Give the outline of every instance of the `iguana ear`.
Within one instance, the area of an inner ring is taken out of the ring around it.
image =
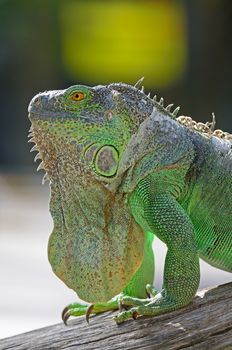
[[[111,177],[115,175],[117,171],[118,165],[119,156],[118,152],[114,147],[110,145],[106,145],[99,149],[97,153],[96,154],[94,161],[94,166],[96,171],[99,175],[107,177]]]
[[[112,182],[115,175],[116,175],[119,163],[119,153],[117,149],[112,145],[102,145],[98,143],[95,143],[89,146],[84,154],[84,159],[87,163],[88,168],[90,168],[91,173],[99,180],[106,182]]]

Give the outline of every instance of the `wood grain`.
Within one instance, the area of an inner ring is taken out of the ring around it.
[[[186,349],[203,350],[208,349],[227,350],[232,349],[232,283],[228,283],[220,286],[199,291],[198,294],[189,306],[177,311],[152,318],[140,318],[136,320],[131,320],[124,323],[119,326],[112,320],[113,313],[107,313],[96,316],[92,316],[90,320],[90,325],[87,325],[83,316],[70,321],[67,327],[62,324],[58,324],[19,335],[0,340],[0,350],[6,350],[11,349],[24,350],[28,349],[33,350],[73,349],[88,350],[98,349],[115,350],[119,350],[140,349],[145,350],[162,349],[169,350]]]

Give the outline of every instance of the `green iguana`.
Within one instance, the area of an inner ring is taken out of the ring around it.
[[[65,324],[70,316],[88,315],[120,308],[115,320],[120,323],[131,317],[135,318],[139,315],[154,316],[180,308],[190,303],[198,288],[200,278],[199,257],[221,270],[232,271],[232,135],[214,129],[214,123],[197,123],[189,117],[177,117],[178,108],[171,112],[172,104],[164,108],[163,99],[149,98],[140,87],[141,80],[134,86],[118,83],[103,86],[89,87],[80,85],[72,86],[67,89],[40,93],[33,98],[29,107],[29,115],[32,125],[30,134],[35,145],[32,150],[39,151],[35,159],[42,158],[39,169],[44,168],[51,187],[50,211],[54,222],[54,228],[50,237],[48,247],[49,260],[56,275],[83,300],[92,305],[75,303],[64,308],[62,317]],[[153,288],[154,266],[152,243],[155,234],[168,248],[165,261],[163,290],[159,293]]]

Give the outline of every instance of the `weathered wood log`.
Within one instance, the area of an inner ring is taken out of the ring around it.
[[[90,320],[90,325],[87,325],[83,317],[77,318],[69,322],[67,327],[62,324],[58,324],[19,335],[0,340],[0,350],[6,350],[11,349],[24,350],[28,349],[33,350],[75,349],[86,350],[100,349],[121,350],[135,349],[150,350],[157,349],[161,350],[192,349],[196,350],[215,349],[219,350],[232,349],[232,283],[228,283],[220,286],[199,291],[198,294],[190,305],[180,310],[152,318],[140,318],[128,321],[118,326],[112,319],[112,313],[103,314],[96,316],[92,316]]]

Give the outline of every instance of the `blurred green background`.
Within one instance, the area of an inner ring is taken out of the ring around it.
[[[232,131],[230,120],[232,107],[231,92],[232,68],[232,47],[231,43],[232,31],[232,1],[215,0],[189,1],[174,0],[150,1],[58,0],[0,0],[0,163],[1,167],[14,167],[15,170],[32,164],[32,160],[26,140],[29,123],[27,119],[27,106],[33,95],[44,90],[64,88],[72,84],[79,83],[88,85],[105,84],[115,81],[121,81],[133,84],[142,76],[146,76],[144,82],[146,90],[164,97],[167,103],[174,103],[182,107],[181,114],[190,115],[199,121],[209,121],[212,112],[216,113],[217,126],[228,131]]]
[[[76,83],[90,85],[104,84],[120,81],[133,84],[144,75],[145,91],[164,97],[166,104],[174,103],[181,106],[181,114],[190,115],[198,121],[210,121],[212,112],[216,114],[217,128],[232,132],[231,116],[232,112],[231,86],[232,76],[232,2],[224,0],[206,0],[196,1],[170,0],[116,1],[104,0],[0,0],[0,282],[0,338],[21,332],[59,322],[61,309],[69,303],[75,301],[76,295],[54,276],[47,261],[46,253],[48,236],[52,229],[52,224],[48,209],[49,190],[47,185],[41,186],[42,173],[34,173],[37,165],[33,163],[34,154],[30,153],[31,144],[26,143],[29,124],[27,116],[27,107],[32,97],[40,91],[65,88]],[[201,287],[225,282],[231,280],[231,274],[217,270],[201,262]],[[162,271],[166,249],[160,241],[155,240],[156,267],[155,284],[158,289],[162,287]]]

